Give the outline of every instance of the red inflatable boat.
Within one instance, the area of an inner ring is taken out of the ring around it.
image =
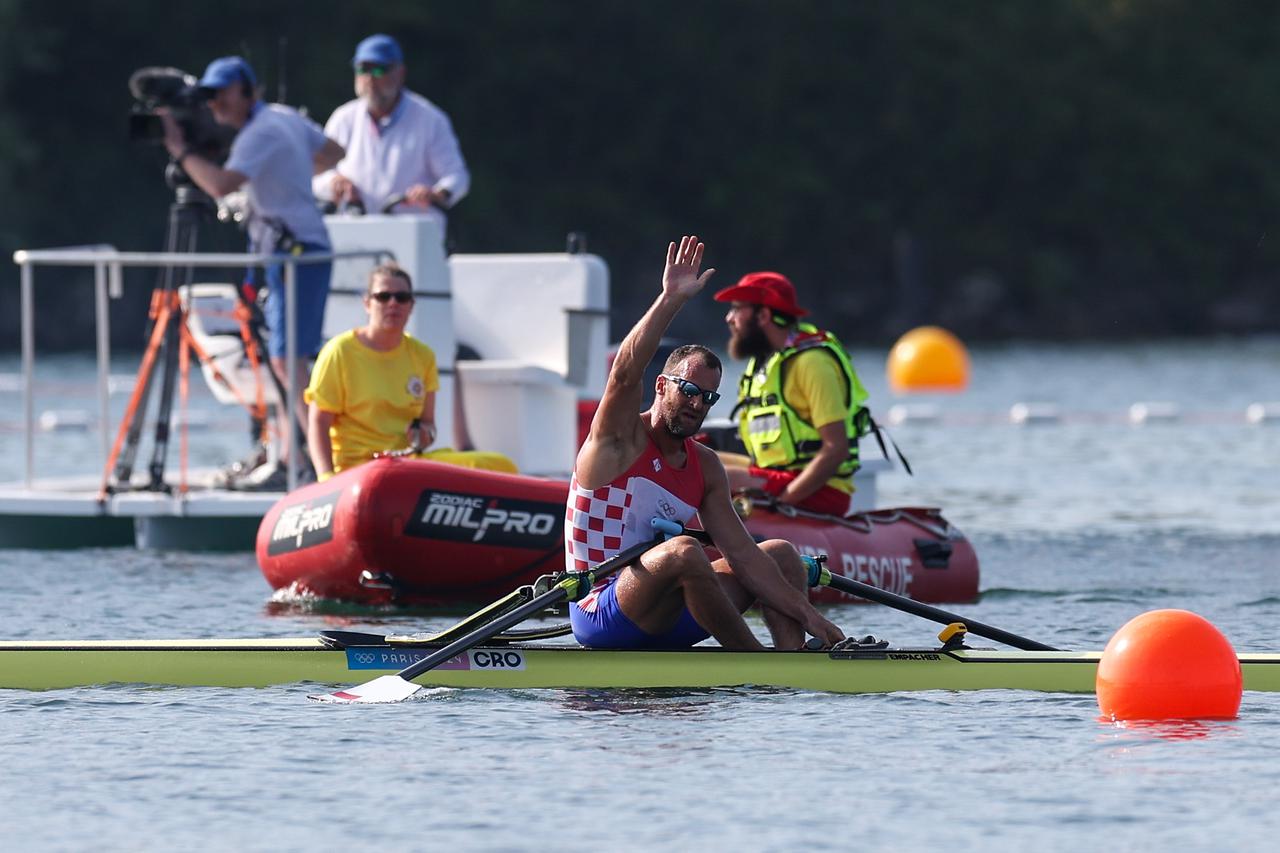
[[[356,603],[449,606],[487,602],[543,575],[564,569],[563,530],[568,482],[470,469],[415,459],[382,458],[298,490],[282,498],[262,519],[255,548],[260,566],[272,588]],[[807,554],[828,554],[830,570],[924,602],[968,602],[978,597],[978,561],[969,541],[934,509],[904,508],[876,510],[841,519],[801,513],[783,514],[764,506],[741,506],[747,528],[758,538],[785,538]],[[850,601],[849,596],[824,587],[813,591],[814,601]]]

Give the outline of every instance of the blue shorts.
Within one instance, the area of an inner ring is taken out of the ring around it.
[[[321,348],[325,306],[330,286],[332,264],[328,262],[296,264],[296,354],[301,357],[315,357]],[[272,358],[284,358],[286,354],[286,318],[284,308],[284,265],[273,265],[265,269],[268,294],[264,312],[266,323],[269,330],[268,353]],[[329,247],[303,243],[304,253],[330,253]]]
[[[616,599],[616,583],[612,583],[598,595],[597,608],[594,612],[583,611],[576,603],[570,605],[570,619],[575,639],[584,646],[595,648],[628,649],[673,649],[688,648],[709,637],[708,632],[702,628],[686,607],[675,627],[661,635],[652,635],[639,628],[622,611]]]

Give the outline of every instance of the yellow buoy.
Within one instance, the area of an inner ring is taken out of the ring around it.
[[[934,326],[926,326],[913,329],[899,338],[890,351],[886,365],[889,386],[895,394],[926,392],[961,392],[967,387],[969,375],[969,359],[966,349],[959,339],[947,330]]]

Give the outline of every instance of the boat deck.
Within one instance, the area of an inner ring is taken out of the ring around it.
[[[283,492],[241,492],[209,488],[213,470],[192,471],[188,491],[180,493],[176,481],[168,481],[172,491],[121,491],[99,501],[100,478],[86,476],[40,479],[28,487],[22,483],[0,483],[0,547],[27,548],[109,547],[120,546],[184,550],[253,550],[258,523]]]

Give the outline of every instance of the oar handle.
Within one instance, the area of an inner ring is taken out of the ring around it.
[[[571,588],[582,582],[582,578],[569,578],[555,585],[552,589],[461,637],[399,672],[397,676],[408,681],[491,639],[503,631],[545,608],[569,598]],[[590,574],[596,582],[630,564],[655,545],[670,537],[684,532],[683,526],[677,523],[654,518],[652,523],[657,535],[652,539],[637,543],[595,567]]]
[[[965,625],[968,633],[994,640],[1019,649],[1034,651],[1060,651],[1053,647],[939,608],[934,607],[831,572],[825,566],[822,571],[821,582],[837,590],[871,600],[902,611],[943,624],[960,622]]]

